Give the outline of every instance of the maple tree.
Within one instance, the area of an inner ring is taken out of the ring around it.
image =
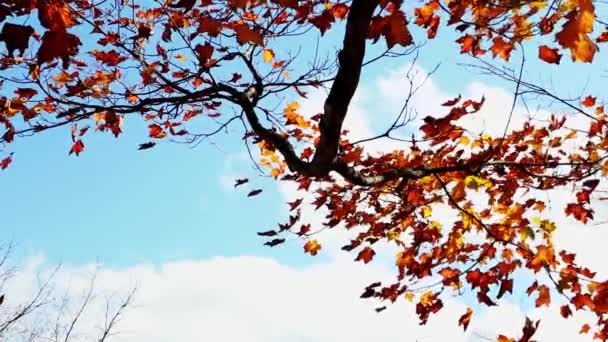
[[[350,141],[344,121],[364,67],[383,58],[407,55],[417,48],[416,41],[438,37],[440,30],[455,30],[460,53],[504,63],[525,46],[532,46],[543,63],[561,64],[568,53],[573,62],[592,63],[601,43],[608,41],[593,0],[544,1],[498,0],[432,0],[412,8],[401,0],[179,0],[171,1],[7,0],[0,2],[1,37],[8,51],[0,61],[3,81],[0,120],[4,154],[0,159],[0,169],[8,168],[14,157],[7,149],[14,140],[61,127],[70,127],[72,143],[69,153],[77,156],[86,151],[86,138],[93,130],[121,136],[124,120],[138,116],[148,128],[150,140],[138,146],[143,150],[152,149],[159,141],[171,139],[196,143],[242,121],[246,129],[244,140],[259,147],[260,162],[276,178],[314,193],[313,206],[328,213],[322,227],[312,227],[301,215],[302,198],[289,203],[293,216],[275,230],[260,232],[269,247],[281,244],[289,232],[302,239],[305,252],[316,256],[323,247],[313,236],[317,228],[365,229],[342,249],[355,254],[355,262],[372,263],[380,241],[400,247],[396,260],[397,278],[393,284],[374,283],[367,287],[361,297],[393,301],[403,297],[414,301],[422,324],[443,307],[442,294],[469,290],[482,305],[492,306],[514,289],[514,272],[527,271],[537,278],[526,290],[539,307],[559,302],[565,319],[576,310],[588,310],[598,317],[580,330],[585,334],[593,329],[593,338],[608,341],[608,281],[595,279],[595,272],[576,262],[574,254],[555,248],[551,237],[558,224],[546,216],[546,201],[538,194],[575,185],[576,192],[564,209],[566,215],[585,224],[594,220],[593,195],[604,182],[608,167],[608,124],[603,105],[592,95],[573,103],[490,63],[478,67],[517,85],[516,98],[525,91],[565,104],[576,116],[553,115],[545,122],[529,121],[500,135],[471,135],[458,120],[477,115],[485,99],[444,99],[445,114],[426,116],[411,139],[402,140],[402,148],[379,155],[368,153],[361,141]],[[306,64],[276,47],[314,29],[326,38],[331,30],[343,30],[343,42],[336,61],[315,59]],[[297,100],[312,88],[329,87],[321,114],[302,113]],[[528,320],[518,338],[498,336],[499,341],[530,341],[539,323]],[[439,203],[450,208],[456,218],[451,224],[433,220],[433,210]],[[400,115],[384,134],[370,139],[385,139],[412,121]],[[367,45],[386,44],[386,53],[374,58],[365,55]],[[466,329],[475,313],[469,308],[457,322]],[[276,95],[292,98],[276,112]],[[585,121],[586,129],[572,129],[569,123]],[[413,34],[417,26],[424,34]],[[257,196],[261,188],[247,194]],[[240,178],[235,186],[248,182]],[[198,134],[201,126],[209,130]]]

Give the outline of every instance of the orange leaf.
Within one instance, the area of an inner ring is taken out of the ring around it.
[[[466,331],[470,322],[471,318],[472,318],[473,310],[469,308],[468,307],[466,313],[461,316],[458,321],[459,326],[463,326],[464,331]]]
[[[321,245],[315,240],[310,240],[306,242],[304,246],[304,251],[314,256],[315,255],[316,255],[321,248]]]
[[[510,56],[511,53],[514,48],[513,44],[504,40],[500,37],[497,37],[493,39],[493,44],[490,50],[491,50],[492,53],[494,57],[498,56],[507,61],[509,60]]]
[[[342,3],[341,3],[333,6],[331,11],[332,11],[333,16],[338,19],[343,19],[345,18],[347,14],[349,9],[347,5]]]
[[[559,64],[561,59],[561,54],[558,53],[558,49],[554,48],[551,48],[545,45],[543,45],[539,47],[539,58],[544,61],[548,63],[555,64]]]
[[[580,334],[585,334],[589,332],[590,328],[589,324],[585,324],[583,325],[582,325],[580,330],[579,333]]]
[[[583,106],[588,107],[592,107],[595,105],[596,101],[596,97],[590,96],[588,96],[581,102]]]
[[[549,288],[544,285],[542,285],[538,287],[538,289],[539,295],[535,302],[536,307],[539,307],[543,305],[549,306],[549,305],[551,301]]]

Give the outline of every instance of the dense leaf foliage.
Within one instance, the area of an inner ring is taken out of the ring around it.
[[[411,54],[422,40],[436,38],[443,29],[455,31],[460,52],[502,64],[525,45],[538,49],[535,58],[550,64],[561,64],[565,53],[574,62],[592,63],[601,43],[608,41],[608,31],[602,31],[594,1],[435,0],[413,7],[400,0],[181,0],[171,1],[5,0],[0,3],[0,18],[6,53],[0,61],[3,80],[0,119],[4,155],[0,156],[0,169],[6,169],[15,157],[8,150],[13,140],[62,126],[71,127],[71,155],[86,153],[86,136],[95,130],[121,136],[124,121],[138,116],[148,128],[149,140],[138,145],[141,150],[153,149],[159,141],[171,139],[196,143],[240,121],[248,128],[243,139],[259,146],[260,162],[278,180],[296,183],[299,188],[314,193],[313,206],[327,214],[323,227],[313,227],[302,215],[302,198],[289,203],[292,216],[275,230],[261,232],[270,247],[284,243],[288,231],[303,240],[304,251],[314,256],[322,251],[321,242],[313,238],[317,229],[362,229],[361,233],[341,249],[353,253],[356,262],[371,263],[381,242],[395,245],[401,250],[396,257],[397,278],[393,284],[374,283],[367,287],[361,297],[393,301],[403,298],[414,301],[422,324],[443,307],[442,294],[469,290],[482,305],[495,306],[502,297],[513,292],[516,272],[525,271],[537,278],[526,289],[537,307],[558,304],[565,319],[576,310],[590,310],[598,317],[580,330],[604,341],[608,340],[608,283],[577,262],[574,254],[553,247],[552,233],[560,227],[547,216],[544,193],[569,186],[577,189],[563,209],[567,216],[586,224],[594,220],[593,196],[608,174],[608,122],[603,105],[593,95],[572,103],[487,63],[484,69],[552,101],[560,101],[576,114],[570,117],[554,114],[544,122],[529,121],[500,135],[473,135],[458,120],[476,115],[484,105],[485,99],[442,99],[445,113],[425,116],[411,139],[403,140],[401,149],[381,154],[367,152],[362,141],[350,141],[343,123],[366,61],[365,46],[385,43],[387,51],[374,60]],[[335,29],[344,31],[342,48],[335,61],[317,59],[304,63],[279,48],[313,29],[324,39]],[[297,101],[312,88],[330,87],[322,114],[302,113]],[[539,323],[528,320],[516,339],[500,335],[498,341],[530,341]],[[371,139],[389,138],[392,131],[412,123],[400,115],[385,134]],[[433,213],[440,204],[455,219],[440,221]],[[469,308],[457,322],[466,330],[475,313]],[[276,94],[293,99],[276,112]],[[261,188],[248,192],[249,197],[261,194]],[[248,179],[238,179],[234,187],[248,183]]]

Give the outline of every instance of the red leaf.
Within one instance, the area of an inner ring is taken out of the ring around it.
[[[160,139],[164,138],[167,134],[162,128],[162,127],[156,124],[153,124],[149,125],[149,136],[153,138]]]
[[[549,306],[551,302],[550,294],[548,286],[542,285],[538,287],[539,296],[537,298],[535,302],[536,307],[539,307],[543,305]]]
[[[559,64],[561,59],[562,55],[558,53],[558,49],[554,48],[551,48],[545,45],[543,45],[539,47],[539,55],[538,55],[540,59],[548,63],[555,64]]]
[[[30,26],[17,25],[10,23],[6,23],[2,29],[1,37],[5,44],[8,51],[8,56],[14,57],[14,51],[18,50],[22,56],[29,44],[29,39],[34,33],[34,29]]]
[[[67,69],[69,62],[69,58],[76,55],[78,53],[79,47],[82,43],[78,37],[72,34],[62,31],[47,31],[42,38],[42,42],[37,54],[38,61],[38,65],[42,65],[43,63],[50,62],[57,58],[62,59],[64,69]]]
[[[560,312],[562,316],[562,317],[567,318],[572,315],[572,314],[571,310],[568,305],[564,305],[560,307]]]
[[[238,43],[242,45],[248,43],[259,45],[263,45],[263,38],[261,34],[257,32],[252,30],[248,25],[244,24],[240,24],[233,28],[236,34]]]
[[[15,91],[18,97],[23,98],[28,100],[35,96],[38,92],[37,90],[29,88],[20,88]]]
[[[596,101],[596,97],[590,96],[588,96],[581,102],[583,106],[588,107],[592,107],[595,105]]]
[[[84,149],[84,142],[83,144],[82,140],[77,140],[72,146],[69,152],[69,156],[70,155],[73,153],[74,153],[78,156]]]
[[[0,168],[1,170],[5,170],[11,163],[12,162],[12,158],[13,154],[12,153],[7,157],[5,158],[0,161]]]
[[[450,107],[455,105],[461,100],[461,96],[460,94],[455,98],[447,101],[443,103],[442,102],[442,106],[446,106]]]
[[[373,258],[375,254],[375,251],[369,247],[366,247],[362,250],[361,250],[355,260],[356,261],[362,261],[366,264],[370,262]]]

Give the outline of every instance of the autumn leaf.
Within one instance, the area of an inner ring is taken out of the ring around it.
[[[47,31],[42,38],[42,43],[37,54],[37,59],[38,65],[53,61],[53,60],[58,58],[62,60],[64,69],[67,69],[70,57],[75,56],[79,51],[79,47],[82,43],[78,37],[72,34],[62,31]]]
[[[12,162],[12,159],[13,155],[12,153],[7,157],[6,157],[1,160],[0,161],[0,168],[1,170],[5,170]]]
[[[30,26],[26,26],[9,23],[5,23],[2,29],[0,36],[0,40],[4,41],[5,44],[8,51],[8,56],[14,57],[14,52],[15,50],[19,51],[20,55],[23,55],[24,51],[28,48],[29,44],[30,37],[34,34],[34,29]]]
[[[355,260],[356,261],[362,261],[366,264],[370,262],[373,258],[375,254],[375,251],[369,247],[366,247],[362,250],[361,250]]]
[[[592,96],[588,96],[580,103],[584,106],[587,107],[592,107],[594,106],[596,102],[596,98]]]
[[[274,247],[285,242],[285,239],[280,238],[274,239],[263,244],[270,247]]]
[[[551,48],[545,45],[543,45],[539,47],[539,55],[538,55],[540,59],[548,63],[555,64],[559,64],[561,59],[561,54],[558,53],[558,49],[554,48]]]
[[[57,32],[61,31],[65,32],[69,28],[77,24],[78,23],[75,18],[75,13],[62,1],[37,1],[38,11],[38,15],[41,25],[47,28],[51,31]]]
[[[84,142],[83,144],[82,140],[77,140],[72,146],[69,152],[69,156],[70,155],[73,153],[79,156],[79,155],[84,149]]]
[[[244,178],[240,179],[236,179],[235,181],[234,188],[235,188],[248,182],[249,180],[247,178]]]
[[[548,306],[551,302],[550,294],[548,286],[542,285],[540,287],[539,285],[538,290],[537,290],[539,294],[535,302],[536,307],[539,307],[544,305]]]
[[[152,138],[161,139],[165,137],[166,137],[167,133],[162,129],[162,127],[157,124],[152,124],[150,125],[149,126],[149,136]]]
[[[504,40],[504,39],[500,37],[497,37],[493,39],[493,44],[491,48],[490,49],[494,57],[498,56],[506,61],[508,61],[511,53],[514,48],[513,44]]]
[[[343,3],[339,3],[339,4],[334,5],[331,10],[331,11],[333,15],[336,19],[345,19],[349,9],[347,5]]]
[[[155,146],[157,144],[154,142],[146,142],[148,143],[143,143],[139,145],[138,150],[146,150],[151,148]]]
[[[38,91],[36,89],[28,88],[18,88],[15,92],[19,98],[21,98],[27,100],[31,99],[33,97],[38,94]]]
[[[463,330],[466,331],[469,325],[473,314],[473,310],[469,308],[467,308],[466,312],[460,317],[458,321],[458,325],[463,327]]]
[[[318,251],[321,249],[321,245],[319,244],[317,240],[308,240],[304,245],[304,250],[307,254],[308,253],[313,256],[317,255]]]
[[[257,189],[250,191],[247,196],[247,197],[251,197],[259,195],[263,190],[261,189]]]
[[[264,49],[262,53],[263,57],[263,60],[268,63],[272,63],[273,60],[275,55],[273,50],[269,49]]]
[[[263,45],[263,36],[259,33],[251,29],[247,24],[241,24],[234,27],[233,29],[235,32],[237,37],[238,43],[242,45],[248,43],[259,45]]]

